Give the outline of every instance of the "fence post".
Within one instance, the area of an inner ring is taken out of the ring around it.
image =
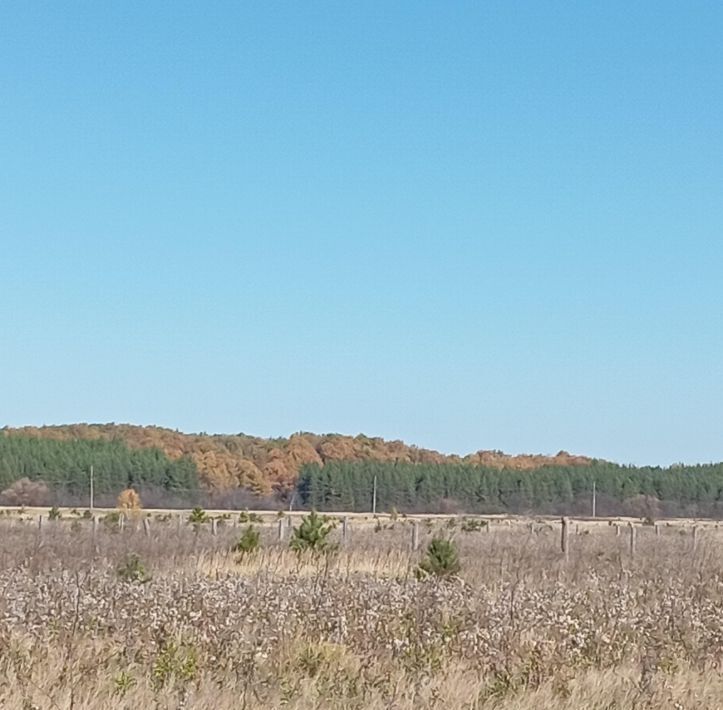
[[[633,523],[629,523],[629,545],[630,553],[631,557],[634,557],[636,552],[636,528]]]
[[[693,553],[694,552],[695,552],[697,548],[698,538],[698,527],[694,525],[692,532]]]
[[[660,525],[659,523],[655,523],[654,526],[656,538],[660,536]]]
[[[561,521],[561,550],[563,554],[566,562],[569,558],[569,520],[567,517],[563,517]]]
[[[283,518],[279,518],[278,523],[278,539],[280,542],[283,541],[284,537],[284,522]]]
[[[213,536],[217,536],[217,520],[214,516],[211,520],[211,532]]]
[[[616,537],[619,537],[620,535],[620,525],[616,523],[614,526],[615,528],[615,533]]]
[[[94,538],[96,537],[98,525],[98,520],[97,516],[93,516],[92,519],[92,533]]]
[[[412,527],[412,550],[417,551],[419,547],[419,523],[415,520]]]
[[[123,532],[123,531],[125,527],[125,515],[122,513],[120,513],[118,521],[118,526],[120,531]]]
[[[145,536],[148,537],[150,536],[150,522],[149,518],[145,517],[143,519],[143,525]]]
[[[38,518],[38,530],[41,531],[42,531],[43,523],[43,519],[42,515],[39,515]]]
[[[183,525],[183,514],[179,512],[177,522],[177,529],[179,533],[181,532]]]
[[[349,521],[347,516],[342,519],[342,542],[346,543],[348,539],[349,531]]]

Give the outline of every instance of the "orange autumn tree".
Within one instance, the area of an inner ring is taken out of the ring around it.
[[[133,488],[129,488],[122,491],[117,498],[117,509],[128,516],[135,516],[139,515],[142,505],[139,494]]]

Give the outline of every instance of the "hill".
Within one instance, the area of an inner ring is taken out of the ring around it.
[[[191,460],[195,465],[200,486],[210,491],[224,491],[237,488],[247,489],[260,496],[287,495],[296,485],[300,470],[309,463],[322,467],[328,462],[341,461],[361,462],[366,461],[423,464],[465,464],[525,471],[550,466],[578,466],[592,463],[591,459],[561,451],[556,456],[528,455],[511,456],[498,451],[480,451],[464,456],[448,455],[396,441],[362,435],[354,436],[300,432],[286,438],[266,439],[243,434],[229,435],[188,434],[161,427],[110,423],[106,424],[79,424],[40,427],[2,428],[0,436],[66,442],[89,441],[122,443],[132,450],[156,450],[173,462]]]
[[[86,505],[89,494],[90,470],[93,466],[96,502],[113,506],[119,492],[129,486],[139,490],[146,505],[164,507],[284,507],[288,504],[322,510],[368,511],[375,499],[379,510],[430,512],[589,514],[595,488],[598,514],[629,514],[652,519],[662,514],[723,517],[723,463],[662,467],[625,466],[561,452],[554,456],[531,455],[511,456],[498,451],[480,451],[464,456],[448,455],[394,441],[360,435],[298,433],[286,438],[267,439],[245,435],[186,434],[169,429],[118,424],[78,424],[62,426],[8,428],[0,429],[0,502],[10,505],[59,504]]]

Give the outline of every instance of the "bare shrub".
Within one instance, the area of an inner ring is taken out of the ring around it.
[[[140,496],[134,489],[128,488],[120,493],[117,500],[117,508],[124,513],[137,513],[142,507]]]
[[[437,512],[444,514],[461,514],[464,510],[464,506],[457,500],[453,498],[441,498],[438,503],[437,508]]]
[[[624,501],[623,506],[624,513],[631,516],[653,520],[659,518],[661,514],[661,503],[659,499],[654,496],[648,495],[638,495]]]
[[[45,505],[49,497],[49,490],[46,484],[42,481],[33,481],[26,477],[18,480],[0,493],[0,499],[4,505],[19,506],[38,506]]]

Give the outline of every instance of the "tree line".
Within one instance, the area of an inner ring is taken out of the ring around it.
[[[188,456],[173,460],[157,448],[134,449],[121,441],[89,440],[58,440],[16,436],[0,436],[0,492],[22,478],[42,482],[55,494],[86,495],[89,489],[89,471],[93,467],[95,493],[100,497],[117,495],[124,488],[144,489],[184,494],[198,489],[198,473],[194,463]]]
[[[291,505],[308,509],[364,512],[372,509],[375,481],[377,511],[429,512],[590,514],[594,483],[598,515],[628,514],[642,516],[674,515],[723,517],[723,464],[662,467],[631,467],[595,460],[575,465],[549,464],[530,469],[482,465],[468,462],[363,460],[356,459],[302,464],[291,498]],[[180,507],[199,504],[216,507],[287,507],[290,498],[285,489],[261,499],[253,486],[233,485],[216,491],[200,478],[197,463],[188,455],[172,457],[155,447],[135,447],[120,439],[60,439],[0,434],[0,493],[19,480],[42,481],[53,496],[50,502],[86,502],[89,485],[89,470],[92,464],[97,505],[113,504],[119,491],[131,487],[141,492],[145,505]]]
[[[462,464],[414,464],[367,461],[361,462],[332,461],[323,466],[307,465],[301,469],[296,493],[301,505],[319,510],[368,511],[372,508],[376,478],[376,511],[429,512],[590,514],[594,483],[597,513],[601,515],[625,514],[654,517],[658,515],[690,515],[723,516],[723,464],[662,467],[633,467],[599,461],[577,466],[544,466],[530,471]]]
[[[538,467],[545,464],[572,465],[587,463],[590,459],[561,451],[554,456],[531,455],[509,456],[500,451],[480,451],[461,457],[408,445],[401,441],[359,435],[351,436],[329,433],[298,432],[288,437],[265,439],[244,434],[224,435],[191,434],[154,426],[139,426],[124,424],[81,424],[0,429],[0,436],[19,437],[68,441],[92,440],[121,441],[133,449],[157,448],[173,460],[185,455],[190,457],[196,466],[200,487],[210,492],[245,491],[249,495],[287,500],[293,495],[300,468],[305,464],[315,463],[322,465],[332,460],[354,461],[397,461],[411,463],[463,463],[523,469]]]

